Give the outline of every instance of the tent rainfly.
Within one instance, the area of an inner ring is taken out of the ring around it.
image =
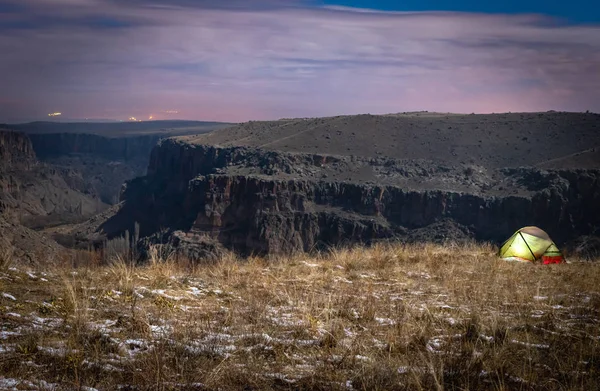
[[[545,264],[563,263],[564,259],[561,252],[546,232],[539,228],[534,226],[529,226],[520,229],[513,234],[500,248],[499,256],[503,259],[509,261],[535,262],[540,260]]]

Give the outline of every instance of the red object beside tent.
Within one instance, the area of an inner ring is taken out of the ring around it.
[[[557,264],[564,263],[564,258],[560,255],[556,256],[543,256],[542,259],[543,264],[547,265],[550,264]]]

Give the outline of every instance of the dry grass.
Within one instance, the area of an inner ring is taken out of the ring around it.
[[[80,389],[84,386],[104,390],[275,390],[349,390],[597,390],[600,376],[600,265],[592,263],[544,266],[497,261],[490,246],[415,246],[381,245],[370,248],[340,249],[316,256],[301,255],[283,258],[239,260],[233,254],[211,265],[191,265],[183,260],[154,258],[147,266],[135,267],[119,258],[109,266],[53,267],[46,270],[27,270],[23,267],[3,267],[0,271],[0,389]]]

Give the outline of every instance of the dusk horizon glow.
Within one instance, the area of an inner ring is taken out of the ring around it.
[[[363,113],[380,114],[416,111],[471,113],[555,111],[600,112],[600,21],[577,8],[541,6],[542,2],[507,3],[506,7],[482,8],[464,0],[453,8],[444,1],[430,1],[420,9],[414,1],[397,8],[397,2],[270,0],[248,2],[233,0],[226,3],[207,0],[133,0],[126,3],[113,0],[0,0],[0,86],[0,123],[71,119],[126,120],[159,120],[178,119],[234,122]]]

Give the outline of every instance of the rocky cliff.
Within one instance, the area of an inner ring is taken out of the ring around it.
[[[83,177],[77,171],[67,168],[53,167],[38,161],[34,152],[34,148],[28,136],[22,133],[3,130],[0,134],[0,213],[9,221],[35,226],[41,221],[84,218],[100,211],[105,207],[87,186]]]
[[[42,134],[29,134],[35,151],[42,161],[60,169],[76,171],[81,174],[89,191],[106,204],[115,204],[118,200],[122,184],[126,181],[139,176],[145,175],[148,164],[148,158],[152,149],[156,144],[161,136],[157,134],[113,138],[92,134],[74,133]]]
[[[7,251],[20,260],[43,260],[56,254],[60,247],[52,239],[41,233],[30,229],[59,222],[81,220],[104,209],[104,205],[97,199],[87,193],[83,179],[74,170],[58,169],[39,162],[36,158],[31,140],[25,134],[6,130],[0,132],[0,250],[4,256]]]
[[[133,229],[134,222],[140,223],[142,236],[151,238],[146,240],[171,241],[180,245],[213,242],[242,253],[271,253],[305,251],[331,246],[395,238],[402,240],[434,240],[457,239],[438,235],[440,225],[456,225],[462,236],[483,240],[502,241],[518,228],[527,225],[542,225],[558,243],[591,232],[600,227],[600,171],[595,169],[565,170],[542,170],[531,168],[490,169],[480,166],[446,165],[425,160],[409,160],[270,151],[249,147],[224,147],[195,144],[176,139],[167,139],[153,149],[147,176],[129,182],[122,193],[122,205],[118,212],[97,227],[97,231],[112,237]]]
[[[29,138],[22,133],[15,132],[8,130],[0,130],[0,164],[3,169],[6,169],[10,167],[17,167],[29,168],[34,163],[36,158],[32,144]]]
[[[89,191],[106,204],[117,204],[122,184],[126,181],[145,174],[148,166],[148,159],[152,149],[160,139],[173,135],[205,133],[228,125],[220,123],[189,121],[149,121],[151,122],[85,123],[33,123],[16,126],[26,132],[32,141],[33,147],[40,160],[62,170],[71,170],[80,173]]]
[[[124,137],[106,137],[94,134],[76,133],[52,133],[36,134],[34,133],[29,135],[36,153],[40,159],[54,158],[65,155],[78,154],[92,154],[96,156],[108,159],[127,161],[142,158],[146,161],[151,151],[163,135],[158,134],[140,135]]]

